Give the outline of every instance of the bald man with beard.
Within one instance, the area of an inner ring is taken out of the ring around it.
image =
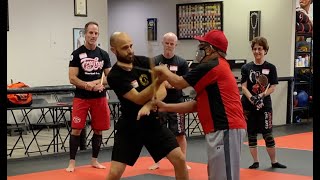
[[[133,166],[139,157],[139,156],[144,145],[156,163],[165,157],[171,162],[174,168],[176,179],[183,180],[189,180],[185,157],[180,148],[173,133],[167,128],[161,125],[157,113],[153,111],[153,107],[152,99],[154,95],[154,88],[158,89],[155,96],[160,100],[164,99],[166,95],[165,84],[157,80],[153,82],[150,71],[143,70],[142,68],[148,69],[150,66],[149,58],[142,56],[138,56],[134,55],[133,44],[131,37],[127,33],[121,32],[116,32],[111,35],[110,42],[111,50],[117,58],[117,62],[113,66],[107,78],[110,87],[113,89],[119,100],[121,105],[121,116],[118,120],[115,126],[116,131],[112,154],[112,158],[110,169],[106,180],[119,180],[124,172],[127,165]]]

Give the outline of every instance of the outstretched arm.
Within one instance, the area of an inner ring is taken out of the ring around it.
[[[162,112],[172,112],[183,113],[187,113],[196,112],[197,110],[197,102],[193,100],[193,101],[184,102],[180,103],[165,103],[161,101],[157,101],[157,104],[156,102],[159,111]]]
[[[161,80],[167,80],[170,84],[172,86],[176,88],[177,89],[183,89],[190,86],[186,80],[181,76],[179,76],[176,74],[171,72],[167,67],[167,66],[160,65],[155,67],[154,70],[156,73],[157,77]]]

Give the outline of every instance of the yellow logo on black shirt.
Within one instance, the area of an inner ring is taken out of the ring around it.
[[[150,84],[148,77],[146,74],[141,74],[139,78],[140,83],[144,86],[146,86]]]

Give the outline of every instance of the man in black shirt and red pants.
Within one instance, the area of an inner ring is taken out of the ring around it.
[[[111,65],[109,56],[107,52],[96,46],[96,42],[99,35],[99,25],[95,22],[88,22],[85,26],[85,44],[78,48],[72,53],[69,65],[69,77],[70,83],[76,86],[75,96],[73,100],[72,119],[72,131],[70,137],[70,159],[68,167],[65,171],[73,172],[75,168],[75,158],[80,142],[80,134],[86,123],[86,119],[89,110],[92,118],[91,126],[94,132],[92,139],[92,156],[91,165],[96,168],[101,169],[105,169],[106,167],[100,164],[97,160],[102,140],[102,131],[110,128],[110,110],[108,105],[108,101],[106,97],[106,91],[104,87],[107,83],[105,76],[109,73]]]

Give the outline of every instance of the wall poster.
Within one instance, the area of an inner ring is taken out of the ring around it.
[[[206,2],[198,3],[178,4],[176,5],[177,27],[177,33],[178,39],[193,39],[194,36],[198,35],[202,35],[211,30],[216,29],[223,30],[223,4],[222,0],[217,2]]]
[[[73,28],[73,50],[75,50],[79,48],[81,46],[85,44],[85,29],[83,28]]]

